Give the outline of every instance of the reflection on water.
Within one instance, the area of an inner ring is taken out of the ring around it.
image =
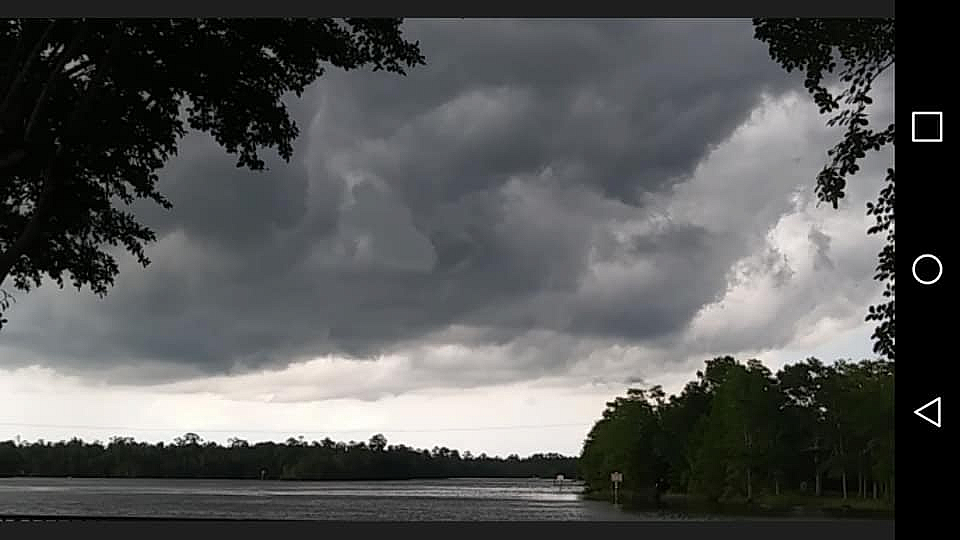
[[[640,515],[623,512],[609,504],[583,500],[580,494],[583,486],[569,481],[559,488],[552,480],[530,479],[462,479],[366,482],[296,482],[217,480],[68,479],[0,478],[0,514],[172,517],[197,517],[241,519],[424,520],[587,520],[670,519],[660,514]]]
[[[355,497],[393,497],[478,498],[571,501],[578,499],[583,487],[580,483],[567,482],[560,486],[543,480],[479,479],[461,479],[426,481],[330,482],[299,482],[215,480],[70,479],[7,479],[0,481],[0,491],[41,492],[108,493],[120,490],[127,495],[171,494],[186,495]]]

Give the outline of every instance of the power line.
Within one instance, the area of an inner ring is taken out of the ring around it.
[[[526,425],[436,428],[430,429],[400,429],[378,428],[352,429],[298,430],[228,429],[219,428],[201,429],[193,430],[211,433],[247,433],[280,434],[331,434],[354,433],[374,433],[380,431],[395,433],[427,433],[460,432],[495,431],[533,429],[549,429],[567,427],[586,427],[592,422],[580,422],[578,423],[569,423]],[[10,422],[0,422],[0,426],[34,428],[77,429],[108,431],[139,431],[190,432],[190,429],[178,428],[81,425],[82,424],[53,424]]]

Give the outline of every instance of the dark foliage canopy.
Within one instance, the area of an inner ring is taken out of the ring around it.
[[[265,167],[259,151],[272,148],[288,161],[298,132],[281,99],[301,92],[331,66],[346,70],[365,67],[397,73],[423,63],[418,44],[403,40],[399,19],[348,19],[198,19],[74,20],[12,19],[0,21],[0,216],[0,285],[11,275],[14,287],[24,291],[40,285],[45,275],[63,287],[65,278],[102,296],[112,284],[119,267],[105,247],[121,245],[144,265],[149,264],[143,248],[156,236],[123,207],[139,198],[149,199],[168,209],[171,204],[156,188],[159,170],[177,150],[177,142],[190,130],[208,133],[228,152],[237,156],[237,166],[259,171]],[[5,290],[0,297],[0,311],[9,306],[11,295]]]

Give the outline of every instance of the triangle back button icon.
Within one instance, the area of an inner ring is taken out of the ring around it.
[[[937,397],[914,411],[915,414],[937,427],[937,428],[941,428],[941,397]],[[931,410],[935,407],[935,411]]]

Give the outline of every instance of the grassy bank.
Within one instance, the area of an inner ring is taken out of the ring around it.
[[[648,494],[639,494],[628,491],[621,491],[619,499],[624,508],[639,511],[664,510],[694,515],[700,514],[721,515],[732,517],[745,516],[851,518],[856,519],[894,519],[894,507],[889,501],[878,499],[867,499],[852,497],[845,499],[840,496],[816,496],[796,494],[762,495],[748,501],[742,498],[731,498],[718,501],[712,501],[687,494],[673,493],[663,494],[657,502]],[[593,500],[613,501],[613,494],[608,490],[584,492],[584,497]]]

